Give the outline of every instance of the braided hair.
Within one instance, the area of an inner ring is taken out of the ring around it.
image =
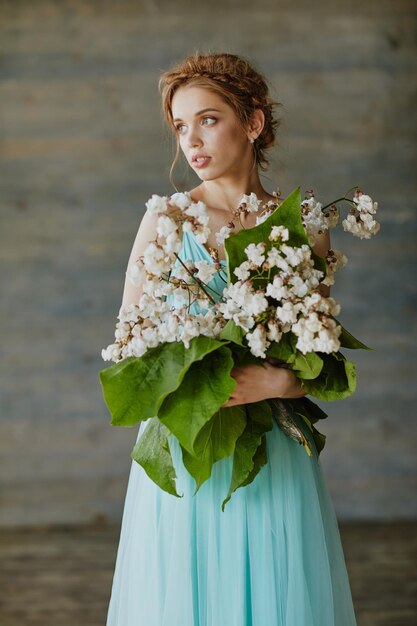
[[[173,96],[179,88],[185,85],[191,85],[206,88],[219,95],[234,111],[243,128],[246,128],[255,109],[261,109],[265,117],[265,123],[262,131],[253,144],[255,155],[255,163],[263,170],[267,169],[269,162],[264,152],[274,144],[276,131],[281,122],[274,117],[273,107],[282,105],[272,100],[269,95],[269,89],[265,77],[250,64],[244,57],[226,53],[212,54],[201,54],[197,52],[161,74],[159,81],[159,89],[162,99],[162,110],[164,118],[169,127],[174,128],[172,112],[172,104]],[[179,156],[179,144],[177,140],[177,152],[171,168],[170,177]]]

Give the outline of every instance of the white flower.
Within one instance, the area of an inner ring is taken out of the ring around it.
[[[177,316],[173,315],[169,315],[166,321],[158,326],[158,338],[160,343],[176,341],[178,337],[179,323]]]
[[[264,295],[262,291],[260,291],[252,294],[248,294],[245,299],[248,312],[253,315],[257,315],[265,311],[268,306],[268,302]]]
[[[270,267],[279,266],[280,263],[284,260],[282,255],[280,249],[276,247],[272,247],[267,253],[267,262]]]
[[[290,293],[299,298],[303,298],[310,290],[310,286],[308,282],[304,280],[298,275],[292,275],[290,282]]]
[[[131,322],[129,321],[135,322],[137,319],[140,312],[140,307],[135,304],[130,304],[121,307],[118,314],[117,318],[122,322]]]
[[[232,229],[227,226],[223,226],[217,234],[216,232],[216,241],[218,245],[223,245],[226,238],[228,238]]]
[[[302,219],[309,241],[310,245],[314,245],[317,239],[318,235],[328,229],[328,222],[326,217],[322,211],[322,204],[318,203],[312,195],[309,199],[305,199],[301,204]]]
[[[272,283],[268,283],[266,290],[266,295],[267,295],[279,301],[289,297],[290,293],[289,289],[285,283],[284,285],[284,276],[280,273],[274,276]]]
[[[132,356],[139,357],[143,355],[148,349],[148,346],[141,336],[138,335],[132,338],[132,339],[126,346],[124,357]]]
[[[181,335],[181,339],[184,344],[186,348],[189,348],[189,343],[191,339],[199,334],[199,327],[195,320],[187,319],[183,327]]]
[[[246,334],[246,339],[249,346],[252,354],[257,357],[266,358],[266,350],[270,344],[267,338],[265,329],[262,324],[258,324],[255,329],[251,332]]]
[[[379,223],[372,219],[371,223],[367,224],[354,214],[349,213],[346,218],[342,221],[342,225],[343,229],[347,232],[351,232],[353,235],[363,239],[363,238],[368,239],[379,231],[380,227]]]
[[[270,209],[270,210],[263,213],[259,216],[256,216],[256,226],[262,223],[273,213],[273,209]]]
[[[170,204],[174,205],[183,210],[190,206],[192,202],[191,196],[190,196],[189,192],[178,192],[173,194],[172,194],[169,200]]]
[[[195,266],[194,262],[188,259],[182,261],[182,263],[177,266],[171,276],[174,278],[188,282],[191,280],[191,276],[194,274]]]
[[[208,227],[204,226],[196,226],[198,227],[194,230],[194,234],[198,242],[204,244],[207,240],[210,233],[210,229]]]
[[[167,238],[171,234],[177,231],[177,225],[175,221],[166,215],[161,215],[158,219],[156,228],[158,235],[163,236],[161,237]]]
[[[147,344],[148,348],[156,347],[159,343],[158,332],[158,327],[147,327],[142,330],[142,337],[146,344]]]
[[[182,241],[177,230],[167,236],[165,242],[163,246],[168,255],[172,254],[177,253],[181,250],[182,246]]]
[[[268,328],[267,335],[268,340],[272,342],[274,341],[278,343],[281,340],[282,336],[282,330],[279,323],[275,320],[268,320],[267,324]]]
[[[261,242],[262,243],[256,244],[250,243],[244,250],[249,260],[255,267],[259,267],[265,260],[264,252],[265,250],[265,243]]]
[[[216,265],[205,260],[198,260],[200,261],[195,261],[194,265],[198,270],[196,277],[204,283],[207,283],[212,280],[213,276],[216,272]]]
[[[268,238],[272,241],[275,242],[279,240],[282,241],[288,241],[289,237],[289,233],[287,227],[286,229],[283,225],[279,225],[277,226],[273,226],[271,230],[271,232]]]
[[[131,325],[129,322],[125,321],[126,322],[119,322],[116,324],[115,333],[115,339],[120,342],[127,340],[131,333]]]
[[[322,282],[324,284],[330,286],[334,284],[334,273],[345,266],[348,260],[346,256],[340,251],[336,249],[329,249],[327,254],[325,258],[326,264],[326,276]]]
[[[326,211],[325,218],[327,222],[327,226],[329,230],[334,228],[339,222],[340,218],[340,214],[338,209],[336,205],[331,205]]]
[[[150,214],[154,214],[165,213],[168,207],[168,199],[166,196],[162,197],[158,195],[153,194],[151,198],[147,201],[145,206]]]
[[[117,362],[119,359],[121,351],[120,350],[120,345],[115,343],[109,345],[106,349],[102,349],[101,354],[101,356],[104,361],[108,361],[113,360],[111,361]]]
[[[143,262],[146,270],[150,273],[158,276],[165,272],[169,272],[170,271],[173,260],[170,256],[166,254],[162,246],[151,242],[144,251]]]
[[[358,206],[358,209],[370,213],[375,214],[377,210],[378,206],[378,202],[373,202],[371,197],[369,195],[363,194],[363,192],[357,190],[354,195],[353,200]]]
[[[238,278],[239,280],[243,281],[248,279],[250,275],[250,273],[249,269],[251,265],[249,261],[244,261],[238,266],[234,269],[234,273]]]
[[[126,275],[131,283],[135,286],[138,287],[143,283],[146,278],[147,274],[142,262],[139,259],[138,263],[134,263],[130,266],[126,272]]]
[[[311,255],[310,247],[306,244],[304,244],[300,247],[292,247],[282,243],[281,247],[281,251],[285,254],[287,262],[293,267],[297,266],[304,261],[309,259]]]
[[[283,324],[287,323],[291,324],[295,324],[299,313],[302,308],[302,303],[294,303],[290,301],[284,301],[281,306],[276,307],[276,318]]]
[[[334,320],[324,315],[319,316],[318,312],[312,312],[304,318],[300,318],[297,323],[292,326],[292,331],[298,336],[296,347],[304,354],[312,351],[329,353],[338,351],[340,347],[340,342],[338,338],[341,332],[341,326],[337,324]]]
[[[189,216],[197,218],[198,222],[203,225],[208,225],[209,217],[206,205],[200,201],[199,202],[190,204],[185,210],[185,214]]]
[[[327,353],[336,352],[339,350],[341,344],[338,338],[341,332],[341,328],[333,319],[328,319],[327,322],[328,328],[323,328],[319,331],[318,335],[315,339],[314,346],[315,351]]]
[[[254,192],[249,195],[243,194],[239,202],[239,206],[244,206],[245,211],[250,212],[254,212],[258,211],[259,207],[262,203],[262,200],[259,200]]]
[[[237,313],[233,314],[231,318],[235,323],[236,325],[240,327],[246,331],[249,331],[255,325],[255,320],[253,316],[248,314],[244,311],[240,311]]]

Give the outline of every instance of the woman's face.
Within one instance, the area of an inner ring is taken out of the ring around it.
[[[251,164],[251,155],[252,149],[248,139],[248,134],[244,132],[234,111],[220,96],[204,88],[194,86],[186,86],[178,89],[172,100],[172,116],[181,148],[189,164],[202,181],[211,180],[221,177],[240,176]]]

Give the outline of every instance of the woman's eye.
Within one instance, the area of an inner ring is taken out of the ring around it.
[[[203,122],[206,122],[208,120],[212,120],[210,121],[216,122],[216,118],[212,117],[205,117],[203,120]]]
[[[179,124],[176,126],[176,130],[181,133],[181,128],[185,125],[181,124]]]

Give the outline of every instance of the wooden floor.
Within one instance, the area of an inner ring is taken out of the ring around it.
[[[33,529],[0,531],[0,626],[104,626],[119,535],[119,528],[97,527],[62,527],[49,529]],[[358,626],[415,626],[417,622],[417,521],[391,524],[372,524],[366,523],[340,524],[340,528],[357,616]]]

